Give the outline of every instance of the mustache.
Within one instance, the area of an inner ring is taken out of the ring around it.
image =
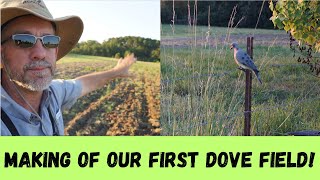
[[[47,60],[42,60],[40,61],[33,61],[25,65],[24,65],[23,69],[26,70],[28,70],[41,67],[48,68],[52,69],[52,64],[46,61]]]

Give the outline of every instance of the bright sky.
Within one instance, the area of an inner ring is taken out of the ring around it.
[[[160,0],[44,0],[46,5],[54,17],[55,18],[71,15],[75,15],[80,16],[84,23],[84,31],[80,40],[80,41],[95,40],[102,42],[107,39],[113,37],[133,36],[137,36],[159,40],[160,40]]]

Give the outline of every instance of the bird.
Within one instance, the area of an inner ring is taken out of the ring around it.
[[[230,49],[233,49],[234,51],[234,58],[235,62],[239,65],[239,69],[241,70],[245,69],[249,69],[249,70],[253,71],[260,83],[262,84],[261,78],[259,72],[259,71],[253,61],[248,54],[241,49],[236,42],[234,42],[230,45]]]

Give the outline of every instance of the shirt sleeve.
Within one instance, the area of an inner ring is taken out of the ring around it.
[[[58,79],[60,80],[53,80],[50,87],[51,87],[52,91],[52,92],[56,98],[59,106],[60,106],[62,110],[70,109],[71,107],[81,95],[82,89],[82,85],[80,81],[72,79],[73,80],[62,80]]]

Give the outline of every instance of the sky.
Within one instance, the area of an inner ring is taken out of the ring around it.
[[[84,21],[84,31],[80,40],[80,41],[96,40],[100,43],[112,37],[135,36],[160,40],[160,0],[44,0],[45,4],[55,19],[56,18],[71,15],[77,15]]]

